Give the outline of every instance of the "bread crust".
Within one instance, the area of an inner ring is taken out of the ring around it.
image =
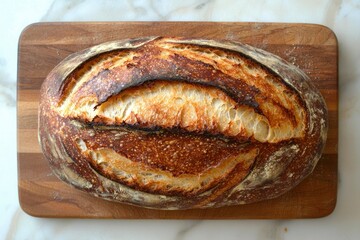
[[[327,111],[324,99],[305,74],[301,70],[273,54],[238,42],[197,39],[148,37],[104,43],[70,55],[52,70],[42,85],[39,112],[39,141],[43,152],[57,177],[77,188],[104,199],[150,208],[163,209],[181,209],[217,207],[250,203],[277,197],[294,187],[312,172],[323,151],[327,134]]]

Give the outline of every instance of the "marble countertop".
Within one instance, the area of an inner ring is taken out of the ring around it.
[[[352,0],[339,0],[273,1],[269,0],[255,1],[208,0],[198,1],[193,0],[171,1],[166,0],[156,1],[137,0],[133,1],[60,0],[46,1],[17,0],[19,1],[4,1],[0,10],[0,24],[2,33],[0,49],[0,103],[1,127],[0,148],[2,155],[0,173],[0,239],[360,239],[360,146],[359,124],[360,120],[360,53],[358,46],[360,39],[360,1]],[[339,44],[339,86],[340,90],[339,123],[339,177],[337,206],[331,215],[318,219],[284,220],[138,220],[47,219],[35,218],[23,212],[19,206],[17,188],[16,123],[16,98],[17,52],[18,39],[23,28],[32,23],[43,21],[230,21],[287,22],[315,23],[324,25],[332,29],[337,36]]]

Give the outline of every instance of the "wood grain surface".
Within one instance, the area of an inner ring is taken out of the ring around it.
[[[138,219],[241,219],[245,218],[260,219],[312,218],[325,216],[331,213],[335,207],[337,194],[338,124],[338,51],[336,37],[332,31],[320,25],[304,24],[248,23],[180,22],[109,22],[93,23],[43,23],[31,25],[24,30],[19,40],[17,110],[18,150],[18,176],[19,198],[22,209],[30,215],[41,217],[111,218]],[[102,42],[121,39],[156,35],[165,36],[179,36],[240,41],[276,54],[299,67],[308,74],[325,98],[329,112],[329,128],[327,144],[323,156],[312,174],[291,191],[278,198],[253,204],[202,210],[182,210],[170,211],[145,209],[107,201],[90,196],[63,183],[54,176],[41,152],[37,138],[37,116],[40,86],[47,75],[60,61],[70,54]]]

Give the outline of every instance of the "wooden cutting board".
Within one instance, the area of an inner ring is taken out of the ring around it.
[[[31,25],[24,30],[19,40],[18,77],[18,120],[17,124],[18,136],[18,176],[19,198],[22,209],[30,215],[42,217],[110,218],[141,219],[236,219],[244,218],[263,219],[310,218],[326,216],[332,212],[335,207],[337,194],[338,124],[338,50],[336,37],[332,31],[320,25],[302,24],[186,22],[105,22],[103,23],[43,23]],[[50,70],[69,54],[106,41],[155,35],[237,40],[255,46],[276,54],[298,66],[310,76],[325,98],[329,111],[329,124],[328,141],[323,155],[311,176],[291,191],[278,198],[253,204],[221,208],[217,209],[174,211],[152,210],[110,202],[96,198],[66,185],[54,176],[42,154],[37,139],[37,115],[40,86]]]

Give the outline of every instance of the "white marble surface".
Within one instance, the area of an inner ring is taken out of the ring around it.
[[[167,0],[155,1],[135,0],[137,1],[57,0],[51,1],[13,0],[2,2],[0,10],[0,27],[1,31],[0,44],[0,120],[1,127],[0,146],[1,153],[0,182],[0,239],[337,239],[360,239],[360,131],[360,52],[360,1],[352,0],[317,0],[285,1],[275,0],[252,1],[210,0],[196,1],[192,0],[172,1]],[[20,209],[17,194],[16,129],[16,91],[17,45],[20,32],[28,24],[41,21],[113,21],[136,20],[150,21],[154,20],[171,21],[185,20],[194,21],[248,21],[320,23],[329,27],[336,33],[339,41],[340,65],[339,84],[340,88],[339,135],[339,182],[337,207],[331,215],[322,219],[299,220],[243,220],[221,221],[195,221],[185,220],[177,221],[149,220],[145,221],[111,220],[49,219],[40,219],[29,216]]]

